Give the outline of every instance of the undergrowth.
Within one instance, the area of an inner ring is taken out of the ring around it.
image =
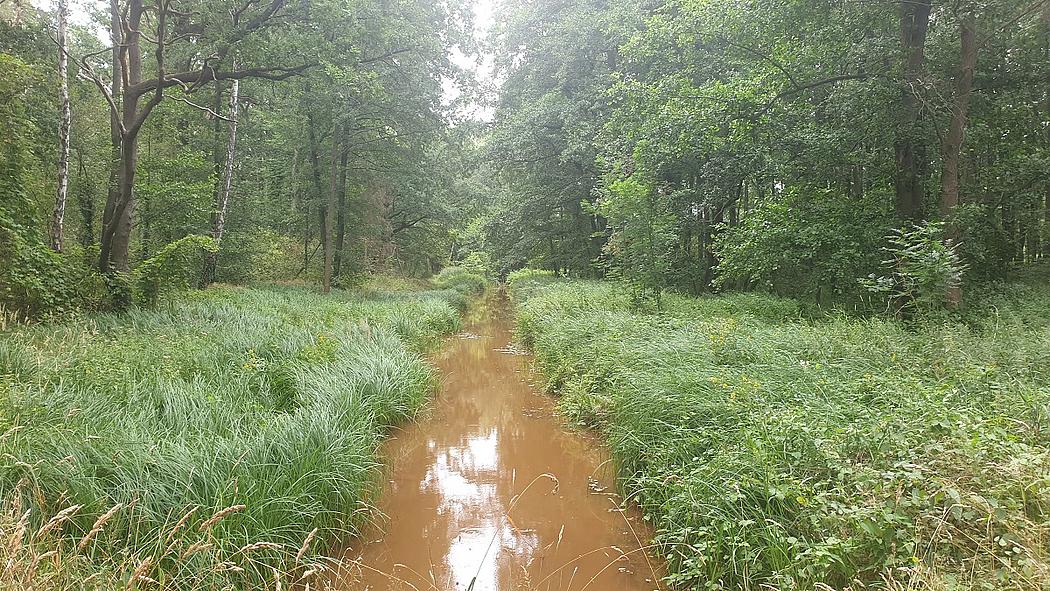
[[[665,296],[659,311],[638,308],[621,287],[606,283],[527,278],[512,285],[521,340],[532,348],[551,389],[560,392],[560,409],[580,423],[600,429],[612,448],[625,492],[641,506],[668,561],[668,582],[677,589],[1045,589],[1050,587],[1050,432],[1050,288],[1021,284],[976,294],[963,316],[934,323],[904,325],[896,320],[804,317],[795,301],[750,293],[700,298]]]
[[[376,485],[375,449],[388,427],[413,415],[423,404],[436,379],[418,352],[458,327],[461,298],[445,292],[338,294],[327,298],[300,288],[218,288],[194,294],[156,310],[92,316],[53,326],[21,327],[0,335],[0,496],[4,504],[0,527],[5,569],[0,585],[10,588],[130,587],[155,581],[167,588],[275,587],[308,582],[319,573],[318,556],[362,525],[371,511],[366,502]]]

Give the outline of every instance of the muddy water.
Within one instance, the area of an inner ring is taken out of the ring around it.
[[[526,589],[561,591],[649,591],[657,588],[648,558],[638,549],[649,540],[644,523],[631,512],[617,511],[620,499],[611,494],[610,467],[599,445],[591,438],[567,429],[554,415],[552,401],[528,386],[528,358],[512,345],[506,304],[494,299],[434,361],[445,378],[430,415],[396,433],[382,451],[389,468],[389,486],[378,506],[387,518],[366,533],[344,557],[354,565],[342,577],[340,588],[358,590],[441,590],[504,591]]]

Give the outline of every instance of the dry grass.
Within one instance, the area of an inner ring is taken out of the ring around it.
[[[233,551],[223,549],[214,543],[212,526],[243,507],[231,507],[215,513],[195,527],[186,527],[198,510],[192,507],[160,532],[166,541],[165,545],[151,546],[147,552],[137,551],[135,540],[106,538],[105,522],[123,511],[134,511],[134,506],[116,505],[97,519],[94,526],[78,540],[70,521],[82,507],[72,505],[57,511],[47,519],[22,506],[20,494],[4,502],[0,513],[0,589],[50,591],[74,589],[148,589],[175,588],[192,590],[242,588],[259,589],[325,589],[330,587],[328,575],[341,569],[339,561],[332,559],[303,560],[305,550],[316,535],[313,531],[300,547],[294,548],[268,541],[258,541]],[[269,552],[291,557],[282,563],[283,568],[272,567],[272,559],[261,570],[255,554]]]

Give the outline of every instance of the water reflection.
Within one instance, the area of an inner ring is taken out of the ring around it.
[[[380,506],[390,519],[347,554],[364,566],[344,583],[346,589],[467,589],[473,582],[473,591],[527,589],[541,581],[544,590],[577,589],[594,576],[591,589],[651,590],[655,587],[643,560],[620,559],[620,549],[636,546],[620,513],[611,511],[610,498],[587,487],[592,474],[608,486],[607,475],[598,469],[602,462],[601,451],[591,440],[566,430],[553,416],[550,399],[532,392],[521,378],[527,359],[507,347],[511,337],[502,316],[489,316],[469,328],[472,338],[455,339],[435,361],[446,378],[431,417],[406,427],[383,450],[391,467],[392,480]],[[554,487],[545,473],[558,481]]]

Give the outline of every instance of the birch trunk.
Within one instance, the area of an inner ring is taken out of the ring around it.
[[[60,87],[60,99],[61,117],[59,131],[58,183],[56,201],[51,224],[51,248],[58,253],[63,250],[64,221],[68,192],[70,141],[71,113],[68,83],[68,64],[67,53],[68,49],[67,32],[68,4],[66,0],[58,0],[57,42],[59,46],[58,57],[58,68]]]
[[[230,199],[236,151],[237,131],[239,115],[239,80],[232,80],[228,114],[229,122],[224,165],[221,183],[216,198],[215,208],[212,221],[212,235],[217,247],[221,244],[225,230],[226,219]],[[218,250],[206,254],[202,283],[204,288],[214,281],[218,256]]]

